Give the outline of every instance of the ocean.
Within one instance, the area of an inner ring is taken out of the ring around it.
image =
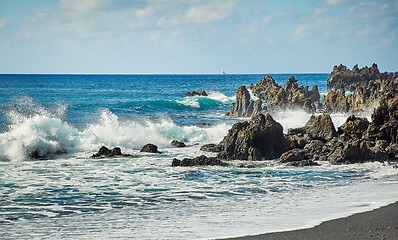
[[[296,168],[278,164],[277,160],[252,162],[232,161],[228,167],[171,167],[172,159],[216,154],[199,151],[203,144],[220,142],[234,123],[250,119],[224,116],[229,110],[239,86],[258,82],[264,76],[259,74],[212,75],[35,75],[1,74],[0,79],[0,239],[211,239],[294,229],[313,226],[323,221],[373,209],[398,200],[398,171],[386,163],[373,162],[369,163],[336,166],[320,161],[320,166]],[[298,80],[299,85],[318,86],[321,94],[326,94],[327,74],[269,74],[281,85],[292,75]],[[311,115],[298,109],[273,114],[274,118],[286,129],[304,126]],[[131,157],[93,159],[89,157],[102,146],[120,148]],[[140,148],[148,143],[157,145],[162,154],[141,153]],[[344,114],[331,114],[336,128],[342,124],[348,116]],[[208,97],[185,97],[185,92],[206,90]],[[171,140],[183,141],[188,147],[177,148],[170,145]],[[40,159],[28,159],[31,154],[39,155]],[[253,165],[253,168],[242,168],[241,165]]]

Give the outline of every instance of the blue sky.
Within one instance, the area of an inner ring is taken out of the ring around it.
[[[377,63],[381,71],[398,71],[398,0],[212,0],[35,0],[0,0],[0,73],[203,73],[219,73],[223,67],[227,73],[303,73],[320,72],[329,73],[335,65],[342,63],[350,68],[356,63],[361,67]]]

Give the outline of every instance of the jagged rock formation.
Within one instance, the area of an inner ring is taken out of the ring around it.
[[[199,91],[201,92],[197,92],[195,91],[189,92],[185,94],[185,97],[202,96],[208,96],[208,94],[203,90]]]
[[[231,107],[231,111],[226,114],[230,116],[245,117],[249,117],[254,116],[262,112],[262,104],[261,100],[253,101],[250,100],[250,95],[248,91],[245,86],[242,86],[238,88],[236,95],[236,103],[232,103]]]
[[[269,110],[283,108],[293,108],[298,107],[302,108],[307,111],[311,112],[315,112],[317,103],[319,102],[320,97],[317,86],[314,86],[310,91],[308,86],[300,86],[299,88],[297,81],[294,76],[289,77],[284,86],[282,87],[276,83],[274,79],[271,76],[265,75],[263,79],[259,81],[256,85],[251,84],[250,88],[255,96],[262,100],[266,105]]]
[[[365,135],[366,138],[372,141],[384,141],[387,143],[398,144],[398,95],[391,94],[387,94],[382,98],[380,102],[380,106],[376,109],[374,111],[371,117],[372,121],[370,124],[368,129]]]
[[[376,64],[373,64],[371,68],[365,67],[359,70],[357,65],[354,66],[352,70],[348,69],[344,65],[335,66],[327,82],[328,89],[331,89],[321,102],[325,112],[351,112],[368,110],[377,106],[381,97],[385,94],[389,92],[393,94],[398,94],[398,73],[392,74],[384,73],[380,73]],[[346,96],[346,91],[352,91],[352,94]]]
[[[381,100],[380,106],[373,111],[371,124],[366,118],[358,118],[353,115],[347,118],[346,122],[338,128],[338,132],[332,131],[327,114],[311,118],[304,128],[294,129],[290,129],[286,137],[289,141],[300,139],[309,142],[301,149],[298,144],[290,143],[291,148],[293,146],[302,150],[291,151],[282,155],[281,162],[287,162],[300,159],[305,160],[324,160],[336,164],[362,163],[368,161],[398,160],[398,95],[390,94],[386,94]],[[320,121],[321,117],[325,120]],[[318,118],[319,121],[313,121]]]
[[[273,159],[277,158],[288,149],[288,144],[283,134],[283,127],[272,118],[270,114],[260,114],[253,117],[250,122],[239,122],[233,125],[233,126],[229,131],[226,137],[219,143],[224,146],[223,151],[218,154],[218,158],[229,160],[252,160]]]

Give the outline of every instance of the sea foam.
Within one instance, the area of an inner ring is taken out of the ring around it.
[[[161,146],[169,146],[171,141],[175,139],[189,143],[204,142],[219,142],[226,134],[231,126],[224,123],[208,127],[196,126],[178,126],[171,119],[164,117],[158,120],[153,120],[143,117],[133,120],[125,120],[121,121],[114,113],[106,109],[101,112],[98,119],[81,130],[54,116],[45,111],[32,115],[24,116],[20,114],[10,113],[14,118],[7,131],[0,134],[0,160],[5,161],[19,161],[27,159],[32,156],[42,158],[47,158],[53,155],[63,153],[72,153],[84,151],[95,151],[102,146],[114,147],[118,146],[127,151],[137,150],[147,143],[152,143]]]

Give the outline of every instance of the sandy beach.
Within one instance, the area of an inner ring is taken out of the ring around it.
[[[255,240],[283,240],[320,239],[334,239],[347,240],[370,239],[398,240],[398,202],[394,203],[368,212],[358,213],[347,217],[324,222],[312,228],[297,230],[282,232],[262,234],[260,235],[231,238],[228,239]]]

